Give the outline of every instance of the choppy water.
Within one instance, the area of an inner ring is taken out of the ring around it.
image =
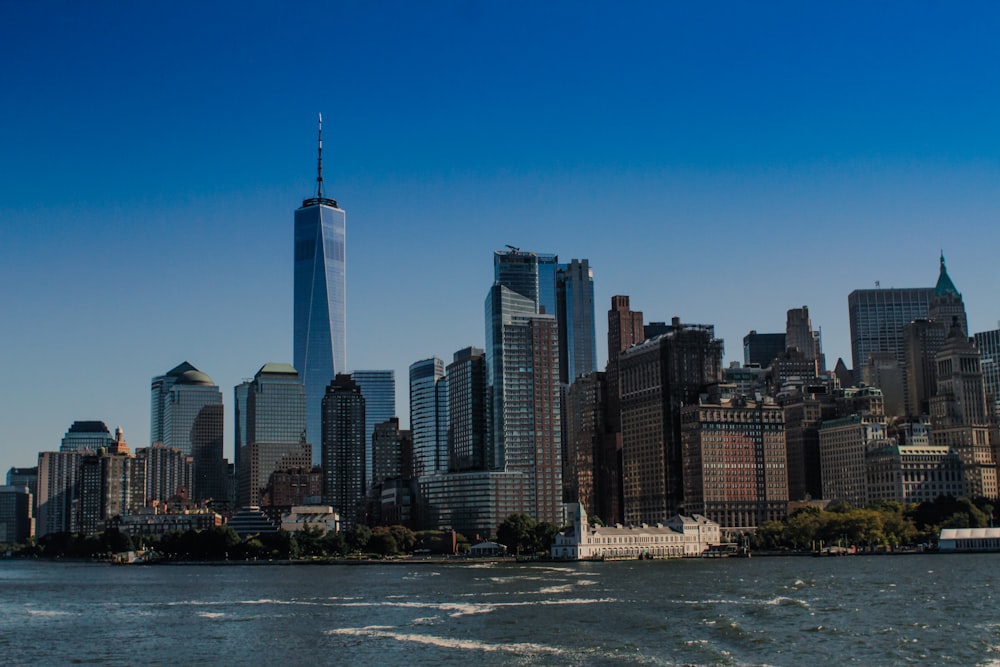
[[[1000,554],[833,558],[768,558],[543,565],[189,566],[112,567],[106,565],[0,561],[0,664],[22,664],[343,665],[778,665],[861,664],[1000,665]]]

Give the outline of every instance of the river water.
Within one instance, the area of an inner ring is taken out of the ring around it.
[[[7,665],[67,664],[154,665],[675,665],[1000,665],[1000,554],[771,558],[553,564],[260,565],[254,566],[165,565],[121,567],[100,564],[0,561],[0,663]]]

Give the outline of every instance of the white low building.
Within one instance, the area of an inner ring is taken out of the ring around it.
[[[953,528],[941,530],[938,543],[938,549],[942,552],[969,551],[1000,551],[1000,528],[993,527],[991,528]]]
[[[324,534],[340,532],[340,516],[329,506],[293,506],[289,514],[282,515],[281,530],[292,533],[309,528],[319,528]]]
[[[566,505],[566,512],[572,524],[570,528],[557,535],[551,549],[551,556],[556,559],[573,560],[663,558],[701,556],[709,547],[721,544],[720,525],[702,516],[675,516],[665,523],[652,526],[644,524],[638,527],[604,526],[589,523],[585,509],[578,503]]]

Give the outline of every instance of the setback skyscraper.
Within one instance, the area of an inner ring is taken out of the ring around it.
[[[339,208],[335,200],[324,196],[322,169],[322,119],[320,115],[319,153],[316,197],[305,199],[301,207],[295,211],[294,254],[294,364],[305,387],[307,420],[306,441],[316,446],[317,456],[321,439],[321,405],[327,387],[337,373],[346,372],[346,307],[345,212]]]

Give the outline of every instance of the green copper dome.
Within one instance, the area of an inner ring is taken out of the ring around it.
[[[942,251],[940,258],[940,268],[939,277],[935,289],[935,294],[942,296],[949,294],[960,295],[954,284],[948,275],[945,264],[945,260]]]

